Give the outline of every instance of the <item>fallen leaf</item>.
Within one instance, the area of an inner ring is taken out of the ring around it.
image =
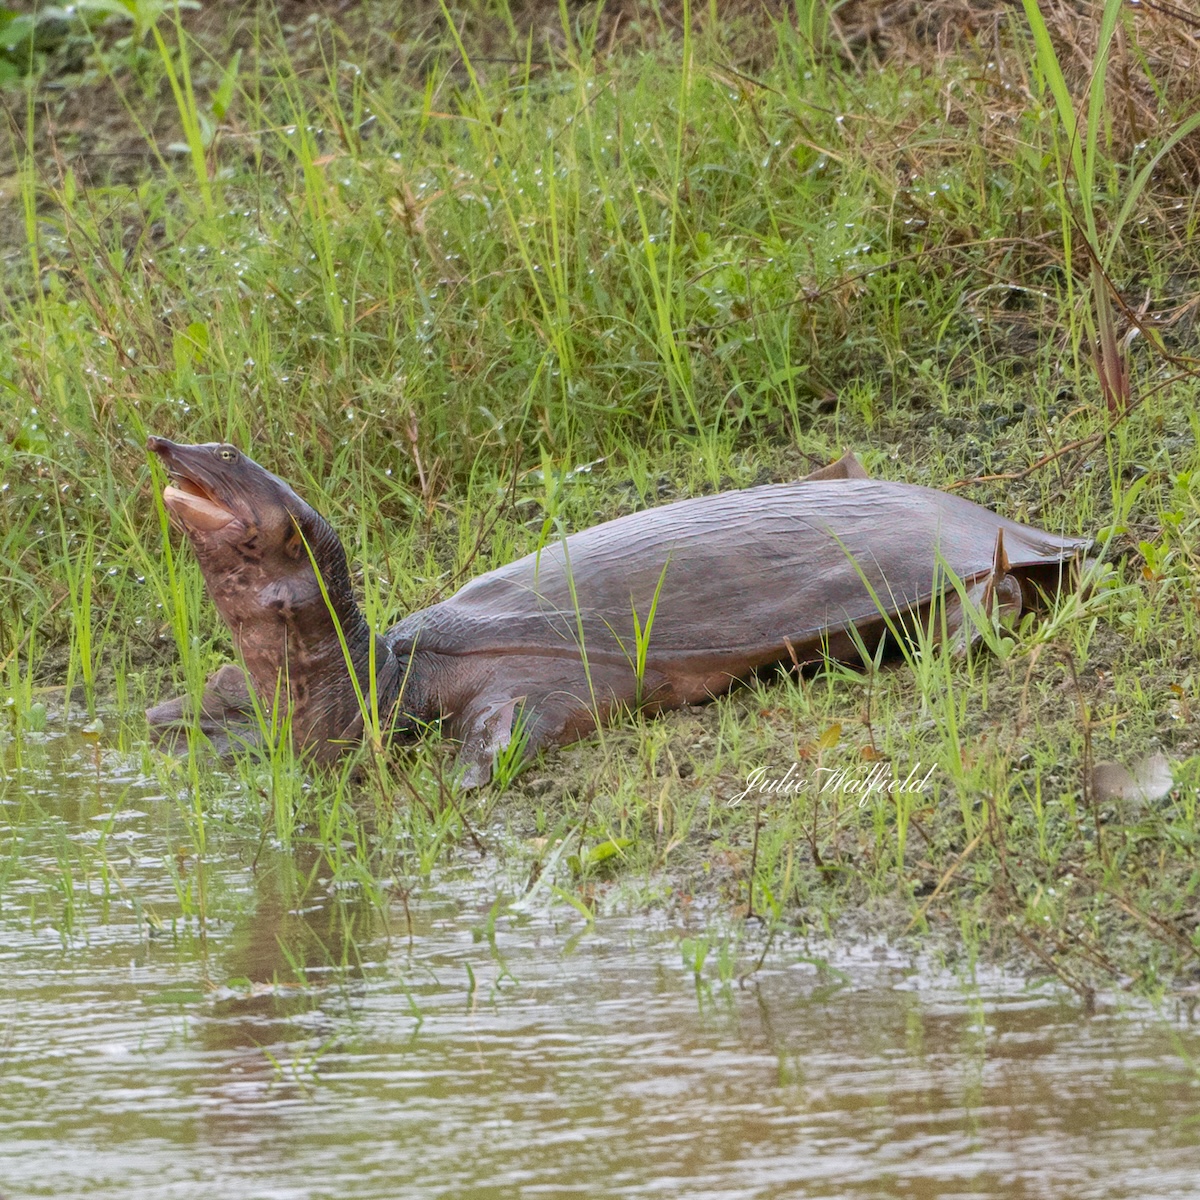
[[[817,745],[818,749],[823,750],[831,749],[837,746],[841,736],[842,728],[840,723],[833,723],[823,732],[817,741]]]
[[[1169,793],[1174,783],[1170,762],[1162,753],[1158,752],[1143,759],[1130,770],[1120,763],[1104,762],[1095,765],[1092,775],[1092,787],[1095,798],[1102,803],[1116,799],[1147,802],[1158,801]]]

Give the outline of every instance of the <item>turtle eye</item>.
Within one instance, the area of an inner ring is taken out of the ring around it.
[[[237,456],[237,451],[231,447],[223,446],[217,452],[218,457],[225,462],[232,462],[236,460]]]

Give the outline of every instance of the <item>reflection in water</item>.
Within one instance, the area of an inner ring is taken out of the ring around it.
[[[1193,1029],[1143,1012],[1082,1017],[1071,1003],[994,975],[971,991],[880,946],[833,951],[828,968],[802,945],[782,945],[747,987],[710,982],[698,991],[680,956],[677,931],[654,919],[604,920],[580,938],[577,914],[501,915],[489,940],[485,927],[501,882],[462,872],[413,899],[411,937],[403,913],[389,914],[390,940],[372,905],[323,886],[320,858],[236,846],[209,853],[213,913],[204,942],[178,914],[180,819],[154,783],[107,759],[98,778],[88,751],[63,739],[3,778],[0,799],[0,1031],[0,1191],[7,1196],[88,1196],[155,1200],[591,1196],[742,1197],[1135,1197],[1196,1195],[1198,1072],[1185,1058],[1200,1051]],[[114,877],[104,881],[81,848],[95,846],[102,828]],[[77,893],[72,928],[63,927],[71,889]],[[149,937],[151,908],[162,934]]]

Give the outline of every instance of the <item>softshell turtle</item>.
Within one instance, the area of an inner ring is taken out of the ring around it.
[[[945,594],[949,628],[963,624],[960,598],[947,579],[951,571],[974,600],[1015,613],[1058,587],[1087,542],[1013,522],[963,498],[927,487],[870,479],[851,455],[801,481],[687,499],[612,520],[545,544],[539,551],[478,577],[442,602],[411,614],[379,636],[370,630],[354,599],[345,552],[333,528],[285,483],[229,444],[181,445],[153,436],[147,443],[171,476],[163,501],[194,547],[210,594],[231,631],[243,666],[226,665],[208,681],[198,713],[181,697],[147,711],[154,727],[197,725],[221,744],[232,733],[250,734],[255,710],[289,716],[292,740],[316,761],[329,761],[364,735],[364,710],[377,712],[389,733],[413,735],[434,721],[462,744],[459,761],[464,784],[487,782],[496,752],[518,735],[527,754],[578,739],[630,709],[661,710],[710,699],[769,665],[856,657],[859,638],[869,646]]]

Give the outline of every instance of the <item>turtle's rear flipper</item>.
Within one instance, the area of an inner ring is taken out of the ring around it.
[[[1003,529],[998,530],[991,572],[967,584],[965,588],[965,602],[978,608],[987,622],[997,618],[1013,622],[1023,610],[1023,596],[1020,578],[1011,573],[1011,565],[1004,547]],[[946,613],[950,647],[954,654],[963,654],[971,646],[982,639],[982,634],[965,609],[963,597],[951,592],[946,594]]]
[[[812,482],[847,479],[869,479],[870,475],[852,452],[846,452],[842,457],[830,464],[812,472],[803,478],[800,482]]]
[[[218,754],[227,755],[235,745],[258,745],[261,738],[248,681],[242,668],[235,664],[225,664],[207,680],[198,707],[188,695],[180,696],[145,710],[154,741],[165,749],[175,749],[186,744],[187,734],[198,731],[207,737]]]

